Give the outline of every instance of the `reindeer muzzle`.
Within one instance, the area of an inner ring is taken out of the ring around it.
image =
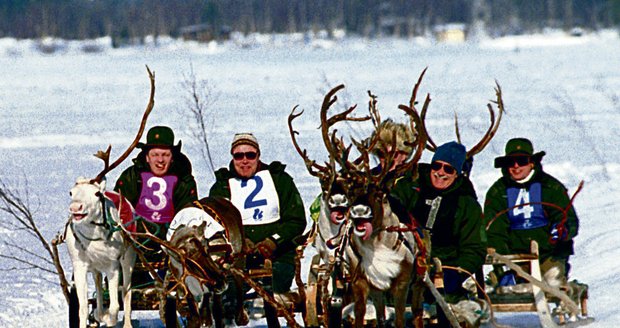
[[[330,212],[330,220],[332,224],[337,225],[341,225],[345,220],[346,216],[346,212],[349,206],[349,202],[345,194],[332,194],[328,199],[328,205]]]
[[[354,205],[350,210],[350,216],[355,226],[354,234],[359,237],[363,240],[368,240],[370,237],[373,231],[372,223],[371,222],[373,217],[372,210],[369,206],[365,205]]]

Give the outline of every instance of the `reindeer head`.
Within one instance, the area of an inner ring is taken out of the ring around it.
[[[89,179],[83,177],[79,177],[70,192],[71,202],[69,206],[69,209],[71,220],[75,223],[90,221],[96,218],[102,217],[102,209],[101,200],[105,187],[105,181],[92,183]]]
[[[227,289],[226,279],[223,272],[216,263],[218,255],[209,253],[209,241],[204,237],[204,233],[206,222],[198,226],[190,226],[182,225],[177,227],[169,243],[169,247],[164,248],[170,256],[170,267],[175,276],[181,279],[193,295],[200,295],[197,293],[203,293],[207,290],[211,290],[217,293],[221,293]]]

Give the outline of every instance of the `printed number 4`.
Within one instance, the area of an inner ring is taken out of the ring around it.
[[[534,207],[530,204],[530,199],[529,192],[524,188],[519,190],[520,191],[515,202],[515,206],[516,206],[513,210],[513,216],[517,216],[522,214],[525,219],[531,218],[531,213],[534,212]],[[528,205],[519,206],[523,204],[527,204]]]
[[[258,193],[262,190],[263,182],[260,176],[255,176],[251,179],[253,179],[256,183],[254,190],[249,194],[244,203],[244,208],[250,208],[267,205],[267,199],[254,199]],[[247,187],[247,180],[243,180],[240,187]]]

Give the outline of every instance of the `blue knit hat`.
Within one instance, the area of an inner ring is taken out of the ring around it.
[[[449,164],[456,169],[459,174],[461,173],[464,163],[466,159],[466,147],[454,141],[451,141],[440,146],[436,148],[434,155],[431,162],[439,161],[443,161]]]

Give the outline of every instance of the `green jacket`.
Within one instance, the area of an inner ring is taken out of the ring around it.
[[[183,208],[188,206],[193,202],[197,200],[197,189],[196,182],[192,174],[192,170],[191,163],[187,157],[179,151],[173,151],[173,161],[168,173],[178,177],[178,181],[173,193],[173,202],[176,213]],[[135,207],[139,199],[142,185],[141,173],[151,169],[146,161],[146,150],[142,150],[137,157],[132,160],[134,164],[121,173],[113,190],[122,193]]]
[[[450,187],[444,190],[436,190],[432,185],[430,178],[431,171],[429,164],[418,164],[419,178],[414,180],[410,173],[399,179],[392,190],[391,194],[416,220],[421,227],[426,227],[431,207],[430,202],[437,197],[441,195],[441,201],[431,231],[431,256],[439,258],[443,264],[460,267],[472,273],[476,272],[484,263],[486,252],[486,238],[482,224],[482,212],[472,184],[467,177],[460,175]]]
[[[513,187],[518,189],[525,188],[529,190],[533,184],[540,183],[542,203],[554,204],[564,209],[568,207],[570,200],[567,194],[567,190],[562,183],[550,175],[544,172],[541,165],[537,163],[534,168],[535,172],[529,181],[521,184],[511,179],[506,168],[502,169],[503,176],[494,183],[487,192],[484,205],[484,214],[489,246],[495,248],[499,254],[522,253],[529,253],[531,241],[536,240],[539,246],[540,259],[544,260],[550,257],[566,259],[573,253],[573,238],[578,234],[578,219],[573,207],[569,209],[565,226],[568,230],[569,240],[564,242],[558,242],[555,246],[550,242],[552,226],[563,219],[563,212],[551,205],[541,205],[548,223],[543,226],[532,229],[511,229],[508,213],[508,202],[507,189]]]
[[[295,252],[294,239],[302,234],[306,226],[305,212],[302,200],[299,192],[291,176],[285,172],[285,165],[276,161],[268,165],[262,162],[259,163],[258,171],[269,170],[275,186],[279,201],[280,214],[280,218],[277,222],[260,225],[254,225],[244,226],[244,230],[245,236],[255,243],[259,242],[267,238],[274,240],[279,248],[276,252],[276,260],[284,262],[293,263]],[[234,178],[239,178],[231,161],[229,168],[221,168],[215,172],[216,181],[210,190],[209,197],[222,197],[230,200],[231,196],[229,183],[229,179]],[[273,234],[277,234],[280,238],[273,238]]]

